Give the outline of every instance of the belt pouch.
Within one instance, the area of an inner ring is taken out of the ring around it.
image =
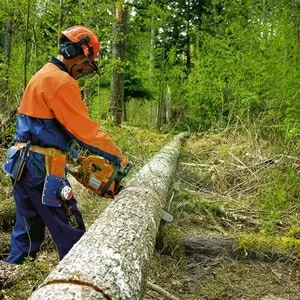
[[[71,188],[69,181],[65,178],[53,175],[47,174],[45,179],[42,196],[42,204],[53,207],[60,207],[62,206],[62,202],[60,194],[59,194],[62,187],[67,186]]]
[[[28,142],[24,148],[20,148],[16,146],[13,146],[8,149],[5,163],[3,164],[2,169],[11,177],[17,181],[20,180],[22,174],[24,169],[24,167],[28,159],[29,155],[30,142]]]
[[[50,166],[49,170],[49,174],[61,177],[64,177],[66,172],[65,170],[66,164],[66,155],[62,155],[58,156],[54,156],[50,158],[50,163],[49,161]]]

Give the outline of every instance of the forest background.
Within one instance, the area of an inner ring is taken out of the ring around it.
[[[66,0],[55,1],[37,0],[1,0],[0,25],[0,111],[4,116],[18,107],[24,89],[31,76],[48,61],[50,56],[57,56],[57,42],[60,31],[74,24],[84,24],[94,29],[101,41],[101,50],[99,60],[101,76],[84,79],[80,82],[85,100],[95,120],[112,118],[117,125],[124,121],[131,125],[168,130],[205,131],[211,129],[227,129],[239,127],[255,128],[257,134],[294,147],[299,133],[299,121],[300,97],[298,81],[300,70],[299,66],[300,50],[300,1],[233,0],[188,0],[166,1],[162,0],[118,1]]]

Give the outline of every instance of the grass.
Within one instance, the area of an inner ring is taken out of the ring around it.
[[[265,295],[286,296],[287,288],[292,296],[297,292],[297,276],[291,277],[285,274],[294,274],[294,269],[288,264],[247,260],[246,253],[253,251],[259,253],[278,253],[292,256],[294,265],[300,255],[299,180],[299,169],[293,160],[289,159],[289,153],[278,153],[276,147],[269,142],[256,139],[248,132],[223,132],[191,135],[182,150],[177,171],[173,179],[173,185],[167,207],[175,217],[175,222],[161,226],[158,234],[156,247],[147,279],[161,286],[181,299],[189,300],[208,299],[257,299]],[[173,138],[170,134],[161,134],[128,126],[116,128],[107,123],[103,123],[102,128],[109,133],[134,165],[125,183],[159,150]],[[235,238],[237,247],[244,251],[245,257],[239,261],[223,254],[219,257],[208,258],[186,257],[182,241],[183,237],[199,235],[231,237]],[[26,280],[21,280],[14,288],[4,290],[6,299],[27,299],[33,289],[47,274],[57,262],[57,254],[51,250],[44,252],[36,262],[23,265]],[[75,193],[88,228],[111,201],[96,197],[79,185],[74,183]],[[147,290],[145,299],[157,299],[153,291]],[[2,194],[7,195],[7,188],[4,184]]]

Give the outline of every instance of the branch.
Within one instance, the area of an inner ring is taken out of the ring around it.
[[[159,286],[156,285],[150,282],[147,282],[147,287],[156,292],[164,296],[166,299],[171,300],[178,300],[180,299],[176,297],[171,294]]]

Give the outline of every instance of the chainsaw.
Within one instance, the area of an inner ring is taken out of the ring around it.
[[[87,156],[78,156],[77,161],[79,164],[79,168],[73,169],[68,168],[68,172],[75,177],[77,181],[90,190],[95,193],[103,197],[108,198],[112,198],[120,191],[122,187],[120,184],[121,180],[126,176],[132,167],[132,164],[130,163],[124,168],[119,165],[112,164],[106,159],[100,156],[92,155]],[[170,213],[163,209],[161,209],[162,213],[161,218],[165,221],[169,223],[173,221],[174,217]]]
[[[111,163],[106,159],[100,156],[94,155],[89,155],[87,156],[79,156],[77,160],[79,164],[73,168],[68,168],[68,172],[75,177],[77,181],[81,183],[86,188],[103,197],[108,198],[112,198],[119,192],[122,187],[120,184],[121,180],[125,177],[133,165],[130,162],[126,167],[122,167],[119,163],[118,165]]]

